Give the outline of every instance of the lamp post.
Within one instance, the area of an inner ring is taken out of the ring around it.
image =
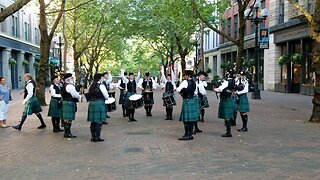
[[[256,80],[255,89],[253,93],[252,94],[252,99],[261,99],[261,97],[259,87],[259,83],[260,75],[259,77],[260,65],[260,49],[258,39],[259,29],[259,25],[260,23],[265,21],[269,13],[267,8],[266,10],[266,8],[262,10],[260,15],[259,17],[259,12],[261,5],[261,4],[260,0],[256,0],[252,8],[250,9],[246,9],[244,13],[245,17],[253,23],[255,24],[255,54],[255,59],[257,63],[256,72]]]
[[[62,72],[62,48],[63,44],[62,39],[62,35],[60,32],[58,35],[58,42],[55,43],[59,46],[59,71]]]
[[[199,51],[198,53],[199,49],[198,48],[200,39],[200,35],[198,32],[195,34],[196,40],[196,44],[195,42],[196,50],[196,60],[195,61],[196,71],[198,71],[199,61]]]

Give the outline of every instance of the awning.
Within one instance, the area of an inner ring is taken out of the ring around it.
[[[59,59],[58,58],[50,57],[49,59],[50,63],[57,65],[59,64]]]

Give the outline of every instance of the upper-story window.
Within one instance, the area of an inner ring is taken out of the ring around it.
[[[29,23],[25,22],[24,25],[24,31],[25,41],[31,41],[31,28]]]
[[[39,29],[35,28],[34,33],[35,33],[34,35],[35,39],[35,42],[34,43],[38,45],[40,44],[40,40]]]
[[[279,12],[278,23],[281,24],[279,23],[284,23],[284,0],[279,0]]]
[[[237,14],[235,15],[234,16],[234,38],[237,39],[238,37],[238,27],[239,29],[238,24],[238,14]]]
[[[231,36],[231,17],[229,17],[227,22],[228,28],[228,35]]]
[[[15,37],[18,37],[18,18],[16,16],[12,15],[11,17],[12,21],[11,19],[12,24],[12,28],[11,35]]]

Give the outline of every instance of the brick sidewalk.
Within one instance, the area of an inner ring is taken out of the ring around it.
[[[77,138],[71,140],[63,138],[63,133],[58,134],[53,133],[50,118],[46,116],[48,107],[44,107],[43,115],[48,126],[45,130],[35,129],[40,123],[34,115],[29,117],[20,132],[10,128],[0,130],[1,145],[0,150],[1,166],[0,171],[1,179],[111,179],[129,180],[134,179],[320,179],[319,132],[320,128],[319,124],[304,123],[310,116],[312,106],[311,101],[312,97],[293,94],[283,94],[262,92],[262,100],[250,100],[252,111],[249,115],[249,132],[244,134],[238,133],[233,127],[233,138],[221,138],[220,136],[225,130],[222,120],[217,118],[218,101],[213,92],[209,92],[209,98],[210,108],[206,110],[205,123],[199,124],[204,133],[195,135],[195,140],[187,142],[181,142],[177,140],[183,133],[182,123],[177,121],[180,111],[181,100],[178,95],[178,105],[174,110],[174,121],[165,121],[160,89],[155,94],[155,105],[153,109],[153,117],[146,117],[143,108],[136,111],[137,123],[127,123],[128,118],[123,118],[120,105],[116,112],[110,113],[109,125],[104,125],[102,132],[105,142],[99,143],[91,143],[89,125],[86,121],[87,103],[79,103],[79,109],[72,129]],[[10,105],[8,125],[18,124],[23,108],[21,104],[23,98],[14,90],[13,95],[14,100]],[[238,128],[242,122],[238,117]]]

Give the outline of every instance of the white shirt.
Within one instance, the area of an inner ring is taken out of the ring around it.
[[[123,81],[127,84],[129,81],[129,79],[128,78],[124,76],[123,72],[121,72],[121,77]],[[136,82],[139,82],[140,78],[140,71],[138,71],[138,74],[135,79]],[[130,81],[132,81],[131,79]]]
[[[223,82],[219,87],[214,89],[214,91],[218,92],[222,92],[227,86],[228,88],[228,84],[229,84],[227,80],[224,80]]]
[[[121,84],[121,79],[119,79],[117,84],[117,88],[122,89],[120,90],[124,89],[126,89],[120,86]],[[123,82],[126,86],[126,82],[123,81]]]
[[[27,94],[26,98],[23,100],[23,104],[25,104],[34,94],[33,92],[34,88],[33,82],[32,84],[30,79],[28,82],[27,80],[27,87],[26,85]]]
[[[111,73],[108,73],[108,79],[106,79],[104,80],[107,85],[111,83],[112,83],[112,81],[113,77],[112,77]]]
[[[196,85],[197,83],[197,88],[198,88],[200,93],[205,96],[206,94],[205,86],[206,87],[205,85],[207,85],[205,81],[201,81],[200,79],[199,82],[197,78]]]
[[[106,100],[107,98],[108,100],[109,96],[108,92],[105,86],[100,83],[98,84],[100,84],[99,88],[103,95]]]
[[[143,78],[141,79],[140,80],[138,84],[138,88],[142,89],[143,91],[144,88],[142,86],[144,79]],[[156,84],[154,80],[152,79],[154,78],[149,78],[151,79],[147,81],[152,81],[152,87],[151,87],[154,91],[156,88]]]
[[[79,92],[77,92],[74,85],[70,84],[69,83],[66,87],[66,91],[71,94],[72,97],[78,99],[80,102],[81,98],[81,94],[80,96]]]
[[[187,80],[183,80],[180,85],[177,89],[178,90],[176,91],[180,93],[183,88],[187,88],[188,86],[188,84]],[[198,94],[197,90],[198,86],[196,82],[196,88],[194,92],[194,95],[197,95]]]
[[[50,88],[50,92],[52,97],[61,98],[61,94],[56,94],[56,92],[54,88],[54,86],[55,85],[51,85]],[[60,86],[58,84],[54,84],[57,86]]]
[[[235,92],[239,95],[241,95],[249,92],[249,84],[247,80],[243,79],[241,79],[241,83],[245,85],[244,89],[241,91],[240,91]],[[235,83],[237,85],[241,84],[240,83],[240,81],[238,78]]]
[[[175,77],[174,71],[172,69],[171,71],[171,81],[170,81],[172,84],[174,88],[175,91],[176,89],[175,80],[174,76]],[[164,70],[161,70],[162,78],[162,82],[165,84],[161,87],[164,88],[165,88],[166,84],[168,81],[166,78],[165,73],[164,75]]]

